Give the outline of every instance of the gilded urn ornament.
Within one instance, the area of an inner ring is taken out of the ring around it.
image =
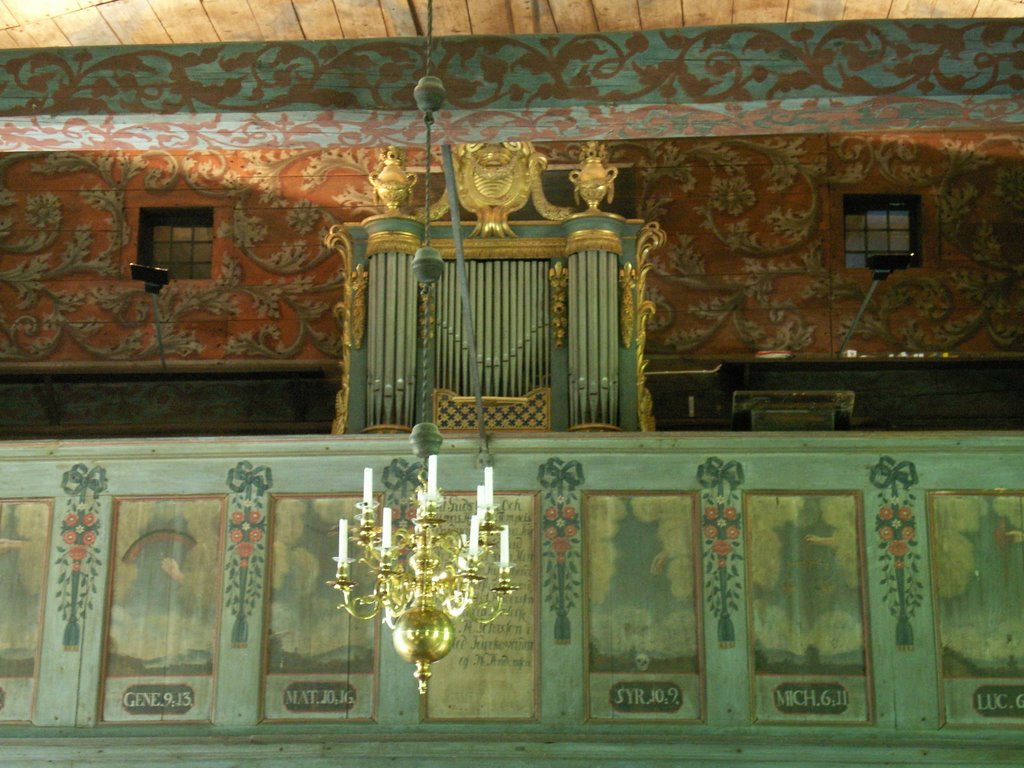
[[[368,178],[380,203],[384,205],[390,213],[404,208],[408,205],[416,178],[415,174],[408,172],[405,167],[406,155],[403,149],[389,145],[380,150],[377,168]]]
[[[612,202],[614,194],[614,183],[619,169],[612,167],[606,167],[608,160],[608,153],[605,146],[595,141],[588,141],[582,145],[580,153],[580,167],[571,171],[569,177],[575,188],[575,196],[578,203],[581,199],[588,204],[588,210],[594,211],[602,201]]]

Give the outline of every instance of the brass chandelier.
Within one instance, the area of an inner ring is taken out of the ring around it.
[[[441,514],[445,499],[437,486],[437,454],[428,457],[426,481],[417,492],[415,525],[392,530],[392,509],[383,507],[379,526],[372,491],[372,470],[364,469],[363,500],[355,505],[359,509],[353,537],[362,552],[357,560],[349,557],[348,519],[340,519],[336,579],[330,583],[343,594],[340,607],[359,620],[380,617],[393,631],[393,644],[401,658],[414,664],[420,694],[426,693],[432,663],[447,656],[455,639],[454,621],[462,617],[487,624],[505,612],[506,597],[518,587],[512,584],[508,526],[497,523],[493,495],[493,472],[486,467],[484,484],[478,486],[476,510],[462,532],[447,525]],[[364,595],[353,595],[352,562],[362,563],[372,574],[372,588]]]

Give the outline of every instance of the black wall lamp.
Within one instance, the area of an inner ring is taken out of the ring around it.
[[[842,356],[848,343],[859,323],[869,303],[878,284],[896,270],[905,270],[913,261],[916,254],[912,251],[906,252],[889,252],[869,254],[865,259],[866,267],[872,270],[872,281],[869,289],[843,341],[838,354]]]
[[[160,356],[161,366],[165,371],[167,367],[164,352],[158,304],[157,298],[160,291],[169,281],[169,273],[167,269],[135,263],[130,263],[131,279],[143,282],[145,287],[145,291],[151,295],[152,299],[158,349]]]

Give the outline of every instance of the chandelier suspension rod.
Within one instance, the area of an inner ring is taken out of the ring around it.
[[[456,259],[456,271],[463,310],[463,322],[470,362],[470,381],[474,393],[480,455],[486,462],[487,446],[482,397],[480,368],[478,363],[474,320],[467,279],[459,211],[460,206],[455,178],[455,173],[451,145],[446,143],[442,145],[442,154],[445,183],[450,203],[452,235]]]

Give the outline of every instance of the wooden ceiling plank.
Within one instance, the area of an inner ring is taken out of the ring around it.
[[[215,30],[219,39],[227,42],[232,41],[260,40],[260,31],[248,3],[237,0],[204,0],[202,6]]]
[[[299,40],[304,39],[302,30],[293,5],[289,2],[258,2],[249,5],[257,25],[261,31],[262,39],[270,41]]]
[[[542,11],[537,0],[507,0],[507,7],[513,34],[535,34],[540,32],[540,21]]]
[[[647,30],[678,28],[683,26],[682,0],[638,0],[639,11],[642,29]]]
[[[335,0],[336,9],[344,37],[364,39],[388,37],[388,33],[380,0]]]
[[[587,0],[550,0],[550,6],[557,33],[592,33],[598,31],[597,21],[592,4]]]
[[[6,29],[0,29],[0,48],[4,48],[13,49],[22,47],[15,38],[10,35]]]
[[[732,23],[732,0],[683,0],[683,9],[684,25],[688,27],[701,26],[714,26]]]
[[[844,7],[843,19],[848,20],[871,19],[882,19],[889,18],[889,10],[891,3],[887,0],[846,0]]]
[[[443,3],[435,4],[433,16],[433,36],[464,34],[470,34],[470,20],[465,0],[450,0]],[[426,36],[428,24],[428,5],[427,0],[412,0],[418,20],[418,24],[422,34]]]
[[[309,40],[321,40],[338,39],[344,37],[337,11],[333,3],[325,3],[320,0],[291,0],[294,7],[305,38]]]
[[[6,30],[17,25],[18,21],[5,4],[0,0],[0,28]]]
[[[195,43],[216,42],[220,40],[213,25],[199,0],[149,0],[150,6],[168,35],[172,43]]]
[[[978,6],[973,15],[973,18],[1018,18],[1024,15],[1024,8],[1018,0],[980,0]]]
[[[381,7],[387,29],[388,37],[413,37],[417,35],[416,21],[408,0],[381,0]]]
[[[784,23],[786,19],[787,7],[787,0],[733,0],[733,23],[752,24]]]
[[[413,10],[414,16],[414,22],[419,30],[419,34],[425,35],[427,28],[427,0],[410,0],[410,6]]]
[[[503,1],[497,2],[493,0],[466,0],[472,32],[475,35],[507,35],[513,24],[512,15],[508,3]],[[530,6],[530,0],[511,0],[522,5]]]
[[[18,43],[17,47],[25,48],[38,47],[59,47],[72,45],[67,37],[52,18],[45,18],[5,30]]]
[[[466,0],[452,0],[434,6],[434,35],[467,35],[472,34],[471,20]]]
[[[72,45],[81,47],[94,46],[116,45],[122,43],[96,7],[78,10],[55,19],[57,25]]]
[[[540,24],[538,32],[544,34],[553,34],[557,32],[557,28],[555,24],[554,17],[551,9],[549,0],[538,0],[539,6],[539,10]]]
[[[890,18],[918,18],[932,15],[935,11],[936,4],[935,0],[893,0],[889,13]]]
[[[117,35],[122,44],[141,45],[170,43],[171,39],[147,0],[121,0],[121,2],[113,2],[97,7],[100,13]]]
[[[933,18],[973,18],[975,10],[978,5],[978,0],[948,0],[945,2],[936,4]],[[1018,7],[1018,14],[1024,16],[1024,4]]]
[[[790,0],[786,21],[795,23],[800,22],[808,22],[825,20],[832,21],[842,20],[845,0]]]
[[[516,35],[549,34],[557,32],[557,27],[548,0],[508,0],[508,7],[511,17],[511,33]]]
[[[33,0],[5,0],[5,4],[17,21],[23,24],[46,18],[52,18],[79,11],[81,6],[77,0],[64,0],[60,2],[54,1],[43,3]]]
[[[625,2],[621,0],[592,0],[599,30],[603,32],[616,31],[627,31],[640,29],[640,17],[638,8],[635,2]]]

